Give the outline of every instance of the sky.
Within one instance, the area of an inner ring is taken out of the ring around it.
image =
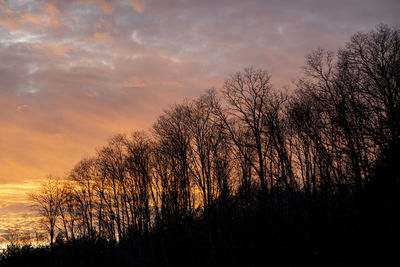
[[[198,96],[209,88],[220,88],[229,75],[249,66],[266,69],[272,76],[272,82],[276,88],[288,86],[293,89],[293,81],[300,77],[305,55],[320,47],[334,51],[343,46],[358,31],[371,32],[380,22],[393,27],[400,25],[400,0],[221,0],[42,0],[0,0],[0,235],[13,226],[28,227],[32,213],[25,194],[40,187],[40,180],[50,174],[63,177],[82,158],[93,154],[114,134],[149,129],[158,117],[169,105]]]

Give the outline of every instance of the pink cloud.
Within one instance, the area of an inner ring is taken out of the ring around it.
[[[132,7],[135,11],[139,13],[143,13],[145,8],[145,1],[143,0],[131,0],[130,3]]]
[[[40,18],[40,16],[34,14],[28,13],[25,14],[21,17],[22,21],[27,23],[39,25],[43,23]]]
[[[93,36],[93,38],[95,41],[110,42],[113,40],[113,39],[110,34],[111,33],[105,32],[95,32]]]
[[[2,26],[6,29],[10,31],[14,31],[19,29],[20,27],[18,19],[14,16],[10,15],[12,16],[6,17],[0,17],[0,25]]]
[[[56,41],[49,41],[39,44],[35,44],[31,46],[32,49],[37,51],[38,52],[43,53],[47,53],[50,51],[54,54],[58,56],[63,56],[67,54],[72,48],[72,45],[68,44],[57,43]]]

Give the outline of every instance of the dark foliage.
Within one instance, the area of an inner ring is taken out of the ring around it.
[[[197,219],[188,218],[173,222],[166,228],[154,228],[151,232],[145,235],[133,230],[128,231],[128,235],[117,243],[103,239],[93,239],[83,238],[65,242],[58,238],[52,246],[33,247],[29,245],[21,246],[10,246],[3,252],[0,266],[397,266],[398,247],[394,245],[399,236],[398,227],[400,222],[396,215],[400,207],[371,189],[367,189],[358,200],[350,193],[342,193],[330,197],[329,201],[321,201],[321,196],[316,195],[311,201],[305,201],[304,194],[299,193],[291,196],[284,209],[275,204],[283,192],[279,191],[270,195],[270,200],[258,199],[252,207],[240,208],[233,199],[230,209],[216,205],[206,214]]]

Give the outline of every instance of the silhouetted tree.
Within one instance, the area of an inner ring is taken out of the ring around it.
[[[50,176],[49,175],[43,183],[39,191],[35,193],[30,194],[29,198],[33,201],[35,207],[39,214],[42,218],[41,220],[43,224],[46,228],[49,234],[50,238],[50,244],[53,244],[56,232],[56,224],[60,214],[60,209],[63,202],[62,185],[60,179]]]
[[[397,239],[399,222],[396,217],[400,201],[399,152],[400,140],[399,96],[400,72],[400,31],[380,24],[374,32],[356,34],[338,54],[319,49],[307,56],[303,77],[299,79],[293,92],[273,89],[268,72],[260,69],[247,68],[226,80],[221,94],[211,89],[196,99],[172,106],[157,119],[150,134],[135,132],[130,135],[116,135],[91,158],[82,160],[73,168],[65,182],[49,177],[40,190],[31,196],[49,234],[51,245],[37,248],[17,244],[16,231],[8,233],[10,245],[0,256],[1,262],[9,266],[24,261],[22,254],[46,266],[87,265],[134,265],[138,266],[213,265],[253,266],[261,262],[273,266],[297,266],[392,265],[396,249],[389,245]]]
[[[272,86],[270,82],[270,76],[265,70],[256,70],[251,68],[247,68],[242,72],[238,72],[225,82],[223,94],[229,105],[229,109],[224,112],[219,113],[221,119],[224,123],[228,131],[233,142],[243,157],[248,157],[247,153],[244,152],[245,148],[250,147],[253,149],[256,156],[253,160],[246,158],[252,166],[257,174],[263,192],[268,193],[266,157],[271,145],[270,137],[264,127],[268,118],[265,113],[272,91]],[[251,138],[240,140],[238,137],[238,129],[243,127],[247,128]],[[244,140],[244,143],[239,142]]]
[[[165,175],[159,175],[163,179],[162,183],[164,188],[163,192],[164,194],[163,200],[164,204],[164,208],[163,213],[167,212],[166,217],[175,218],[184,218],[192,214],[194,207],[194,199],[191,193],[192,183],[190,177],[189,161],[190,145],[190,136],[187,123],[187,116],[190,108],[187,105],[183,104],[172,107],[159,117],[157,121],[153,126],[155,137],[158,141],[158,150],[164,155],[158,159],[164,161],[162,164],[169,169],[163,169]]]

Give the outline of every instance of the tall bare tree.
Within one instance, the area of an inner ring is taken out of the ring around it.
[[[41,217],[42,215],[41,221],[47,230],[49,234],[50,238],[50,244],[53,244],[56,232],[56,224],[58,220],[60,213],[60,209],[63,202],[62,185],[61,180],[52,176],[48,176],[46,180],[43,183],[39,191],[31,194],[30,193],[29,197]]]

